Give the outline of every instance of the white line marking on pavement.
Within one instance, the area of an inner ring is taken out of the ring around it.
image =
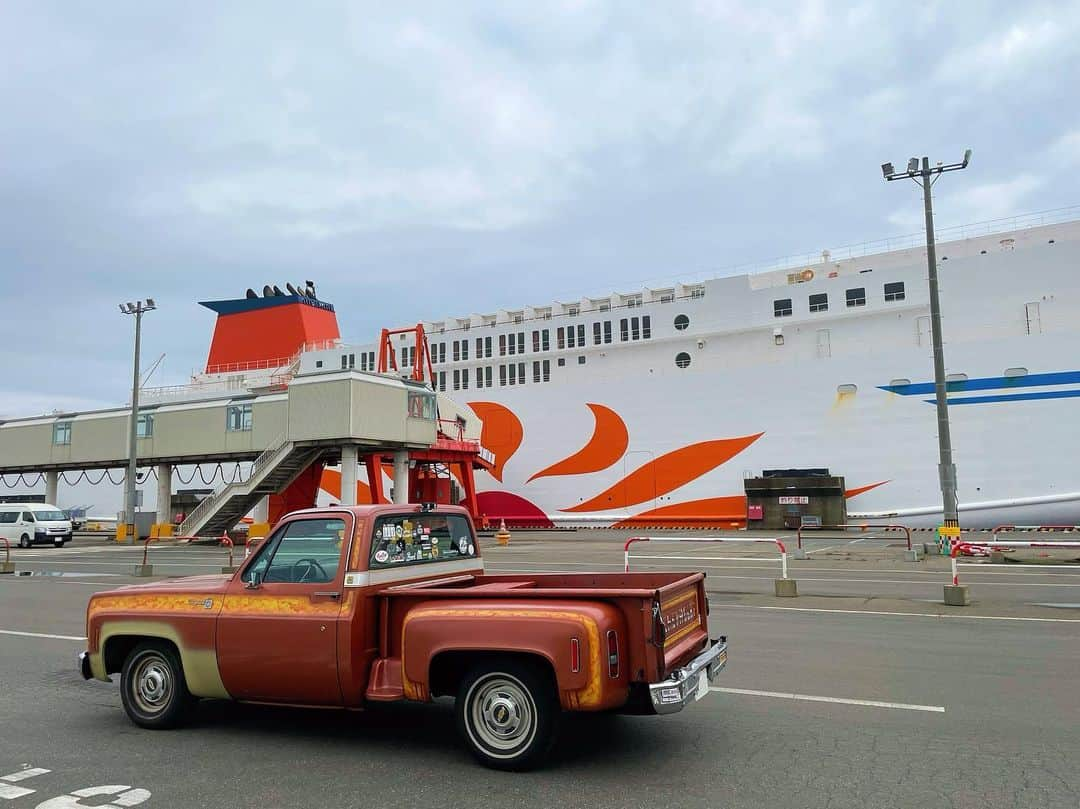
[[[33,794],[36,790],[23,787],[13,786],[11,784],[33,777],[49,773],[50,770],[42,768],[28,768],[4,776],[0,776],[0,780],[9,783],[0,783],[0,798],[11,800]]]
[[[710,687],[710,691],[715,692],[803,701],[844,704],[871,707],[908,710],[939,713],[945,713],[945,707],[869,700],[841,698],[781,692],[775,692],[746,689],[719,687]]]
[[[710,604],[712,608],[723,607],[741,609],[748,609],[818,613],[907,617],[913,617],[943,619],[982,620],[1063,623],[1080,623],[1080,619],[1048,618],[1038,617],[990,616],[933,613],[925,613],[859,610],[846,610],[822,608],[806,608],[759,605],[727,604]]]
[[[87,639],[83,636],[73,636],[53,634],[28,632],[24,631],[4,630],[0,628],[0,635],[7,635],[61,640],[82,641]]]
[[[4,776],[0,776],[0,779],[10,782],[17,782],[22,780],[51,772],[49,769],[41,768],[27,768]]]

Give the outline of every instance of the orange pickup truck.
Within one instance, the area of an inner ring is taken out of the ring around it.
[[[727,640],[709,638],[703,573],[602,573],[487,575],[471,521],[464,509],[446,506],[378,505],[304,510],[287,515],[234,574],[172,579],[96,593],[87,609],[88,650],[79,656],[83,677],[108,681],[119,672],[122,702],[130,720],[145,728],[168,728],[184,722],[200,697],[252,702],[361,709],[370,703],[455,697],[458,725],[464,740],[481,762],[500,769],[526,769],[539,763],[551,748],[562,711],[672,713],[704,695],[727,661]]]

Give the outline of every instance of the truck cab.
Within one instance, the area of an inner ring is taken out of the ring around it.
[[[104,679],[119,671],[124,708],[135,724],[153,729],[182,723],[200,697],[360,710],[373,703],[455,697],[459,729],[470,750],[485,764],[504,769],[526,769],[542,760],[555,740],[560,714],[565,711],[671,713],[701,697],[726,663],[726,641],[709,639],[703,574],[659,573],[487,575],[472,523],[464,508],[377,505],[303,510],[286,516],[232,576],[205,576],[136,585],[94,595],[87,608],[88,649],[82,659],[83,676]]]

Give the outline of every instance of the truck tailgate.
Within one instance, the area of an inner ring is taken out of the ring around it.
[[[658,590],[653,605],[654,624],[662,640],[662,656],[660,676],[665,677],[695,655],[708,642],[707,611],[703,574],[693,574]]]

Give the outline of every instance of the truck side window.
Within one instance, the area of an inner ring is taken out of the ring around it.
[[[371,546],[370,568],[374,569],[416,564],[450,561],[476,557],[476,546],[469,521],[460,514],[412,513],[382,517],[376,521]]]
[[[245,579],[273,583],[329,583],[336,578],[346,534],[346,525],[344,519],[324,519],[298,520],[289,523],[267,541],[259,557],[245,575]]]

